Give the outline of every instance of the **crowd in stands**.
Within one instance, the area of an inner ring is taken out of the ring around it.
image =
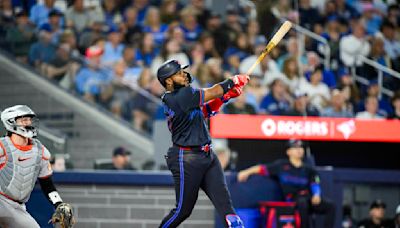
[[[194,86],[207,87],[237,73],[245,73],[261,52],[283,19],[290,20],[325,38],[330,48],[330,63],[324,66],[324,44],[307,38],[304,45],[298,41],[298,35],[293,29],[273,52],[263,60],[253,72],[250,82],[243,95],[223,108],[224,113],[371,118],[400,118],[400,92],[395,92],[393,97],[382,95],[377,70],[361,61],[357,56],[362,55],[396,71],[400,70],[400,10],[398,0],[326,0],[322,1],[302,0],[298,1],[284,0],[259,1],[243,0],[227,6],[221,15],[202,0],[189,0],[185,5],[177,0],[103,0],[99,1],[71,0],[66,1],[46,0],[40,1],[2,0],[0,4],[0,46],[14,56],[17,61],[30,65],[43,75],[86,100],[100,105],[111,111],[115,116],[131,122],[133,127],[142,132],[151,132],[153,119],[163,117],[163,110],[159,102],[154,102],[154,98],[160,97],[163,91],[155,76],[158,67],[168,59],[176,59],[182,64],[191,64],[190,71],[194,77]],[[400,90],[400,80],[383,73],[383,87],[393,91]],[[370,82],[368,86],[357,83],[351,75],[352,66],[358,75]]]

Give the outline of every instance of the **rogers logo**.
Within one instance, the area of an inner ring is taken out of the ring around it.
[[[345,122],[344,122],[340,124],[337,126],[337,130],[342,133],[345,139],[348,139],[356,130],[355,122],[354,120],[350,120]]]
[[[328,126],[328,122],[324,121],[285,121],[283,120],[275,121],[271,119],[267,119],[262,122],[261,127],[262,132],[267,136],[280,135],[286,135],[290,136],[294,135],[303,136],[328,136],[329,130]]]

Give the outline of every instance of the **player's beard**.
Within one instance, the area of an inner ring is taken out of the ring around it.
[[[173,84],[174,91],[175,90],[179,90],[179,89],[184,87],[189,86],[189,83],[185,81],[186,82],[180,83],[178,83],[174,81]]]

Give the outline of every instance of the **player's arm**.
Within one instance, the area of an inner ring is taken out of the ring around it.
[[[247,84],[249,80],[249,76],[247,75],[235,75],[235,76],[231,78],[217,84],[209,88],[207,88],[203,89],[204,95],[204,102],[207,102],[216,98],[218,98],[222,96],[232,89],[235,85],[238,86],[242,87],[246,85]]]
[[[38,178],[42,191],[46,197],[52,204],[55,208],[60,204],[63,202],[55,187],[53,183],[52,176],[53,170],[52,172],[51,166],[49,160],[51,156],[50,152],[48,151],[46,147],[42,146],[42,157],[40,166],[41,166]]]
[[[264,164],[256,165],[244,170],[240,171],[237,178],[239,182],[243,182],[247,180],[249,176],[259,174],[257,175],[266,176],[275,176],[279,173],[280,167],[281,166],[279,161],[275,162],[276,163],[266,165]]]
[[[202,106],[202,111],[204,116],[208,118],[213,116],[217,114],[219,112],[222,105],[230,100],[231,99],[240,96],[242,92],[242,87],[236,86],[234,86],[234,87],[221,97],[213,99],[214,100],[209,101]]]

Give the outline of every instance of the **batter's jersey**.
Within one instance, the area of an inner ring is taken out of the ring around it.
[[[27,202],[38,178],[44,178],[52,174],[51,166],[49,162],[50,156],[50,152],[41,144],[39,140],[33,139],[32,145],[22,146],[15,145],[12,141],[10,137],[2,137],[0,140],[0,194],[15,201],[22,202]]]
[[[290,200],[294,198],[299,195],[311,195],[313,191],[312,187],[319,186],[320,182],[320,178],[315,169],[309,166],[305,165],[298,167],[293,166],[288,159],[282,159],[266,166],[266,174],[270,176],[278,179],[284,195],[286,200]]]
[[[206,121],[201,109],[204,101],[204,91],[201,89],[196,89],[189,86],[188,87],[184,87],[174,91],[165,93],[162,97],[164,104],[164,112],[167,118],[169,131],[172,133],[172,140],[175,145],[184,146],[201,146],[212,143],[208,130]]]

